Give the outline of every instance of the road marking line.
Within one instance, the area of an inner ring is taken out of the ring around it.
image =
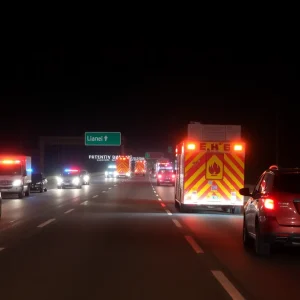
[[[70,209],[65,212],[63,213],[67,214],[73,211],[75,209]]]
[[[98,195],[95,195],[91,198],[95,198],[99,196]]]
[[[111,187],[108,188],[111,189]]]
[[[185,236],[186,239],[191,246],[197,254],[203,254],[204,252],[194,239],[193,237],[189,236]]]
[[[182,227],[181,223],[177,220],[176,219],[172,219],[172,220],[176,226],[176,227],[181,228],[182,228]]]
[[[3,251],[5,248],[0,247],[0,251]]]
[[[118,186],[116,184],[113,186]]]
[[[167,206],[163,203],[161,203],[162,208],[163,207],[165,207]]]
[[[157,199],[160,201],[163,199],[159,198]]]
[[[216,270],[211,270],[211,271],[214,276],[226,291],[231,297],[234,300],[245,300],[245,299],[224,274],[222,271]]]
[[[36,227],[41,228],[53,222],[54,221],[56,220],[53,218],[54,219],[50,219],[43,223],[42,223]]]
[[[107,191],[102,191],[102,193],[105,193]]]
[[[85,205],[89,202],[87,201],[85,201],[80,204],[81,205]]]
[[[166,211],[168,215],[172,215],[172,214],[168,209],[164,210]]]

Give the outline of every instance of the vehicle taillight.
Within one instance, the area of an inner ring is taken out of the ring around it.
[[[175,178],[175,174],[172,174],[172,178]]]
[[[274,208],[274,200],[272,199],[268,199],[270,198],[264,200],[264,206],[266,209],[273,210]]]
[[[161,178],[163,176],[160,174],[158,174],[158,178]]]

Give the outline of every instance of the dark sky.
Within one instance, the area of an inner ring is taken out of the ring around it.
[[[130,147],[137,147],[143,150],[165,150],[167,146],[178,142],[186,131],[186,124],[190,121],[198,121],[214,124],[241,124],[248,147],[249,158],[252,166],[260,169],[275,161],[276,109],[280,109],[280,157],[282,164],[300,166],[299,151],[299,76],[296,71],[299,64],[298,49],[288,47],[283,50],[276,48],[262,48],[258,46],[254,48],[186,48],[173,46],[161,47],[140,42],[131,42],[121,47],[73,44],[40,46],[28,44],[21,47],[10,46],[2,52],[1,63],[1,145],[19,146],[22,141],[23,147],[36,147],[39,135],[83,135],[85,131],[120,131],[126,136]]]

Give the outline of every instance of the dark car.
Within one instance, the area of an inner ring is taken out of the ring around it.
[[[80,171],[80,176],[82,177],[82,181],[83,185],[89,185],[90,183],[90,174],[87,172],[89,171],[83,170]]]
[[[41,193],[46,192],[47,190],[47,184],[48,182],[45,176],[41,173],[33,173],[32,176],[32,181],[30,187],[30,191],[37,191]]]
[[[295,246],[300,246],[300,169],[281,169],[276,166],[272,166],[261,175],[252,193],[246,188],[240,189],[240,194],[251,198],[246,202],[244,209],[243,236],[243,242],[245,246],[251,245],[254,239],[255,250],[258,255],[266,255],[270,254],[271,247],[276,244]]]
[[[174,186],[175,184],[175,174],[173,169],[160,169],[157,174],[157,184],[158,186],[164,184],[170,184]]]

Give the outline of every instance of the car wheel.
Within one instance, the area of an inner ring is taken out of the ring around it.
[[[263,237],[260,232],[260,229],[258,221],[256,221],[256,225],[255,227],[256,231],[255,246],[255,251],[258,256],[269,256],[271,251],[271,247],[270,243],[267,243],[265,242]]]
[[[245,219],[245,215],[244,217],[243,228],[243,243],[245,247],[249,247],[253,241],[249,235]]]

